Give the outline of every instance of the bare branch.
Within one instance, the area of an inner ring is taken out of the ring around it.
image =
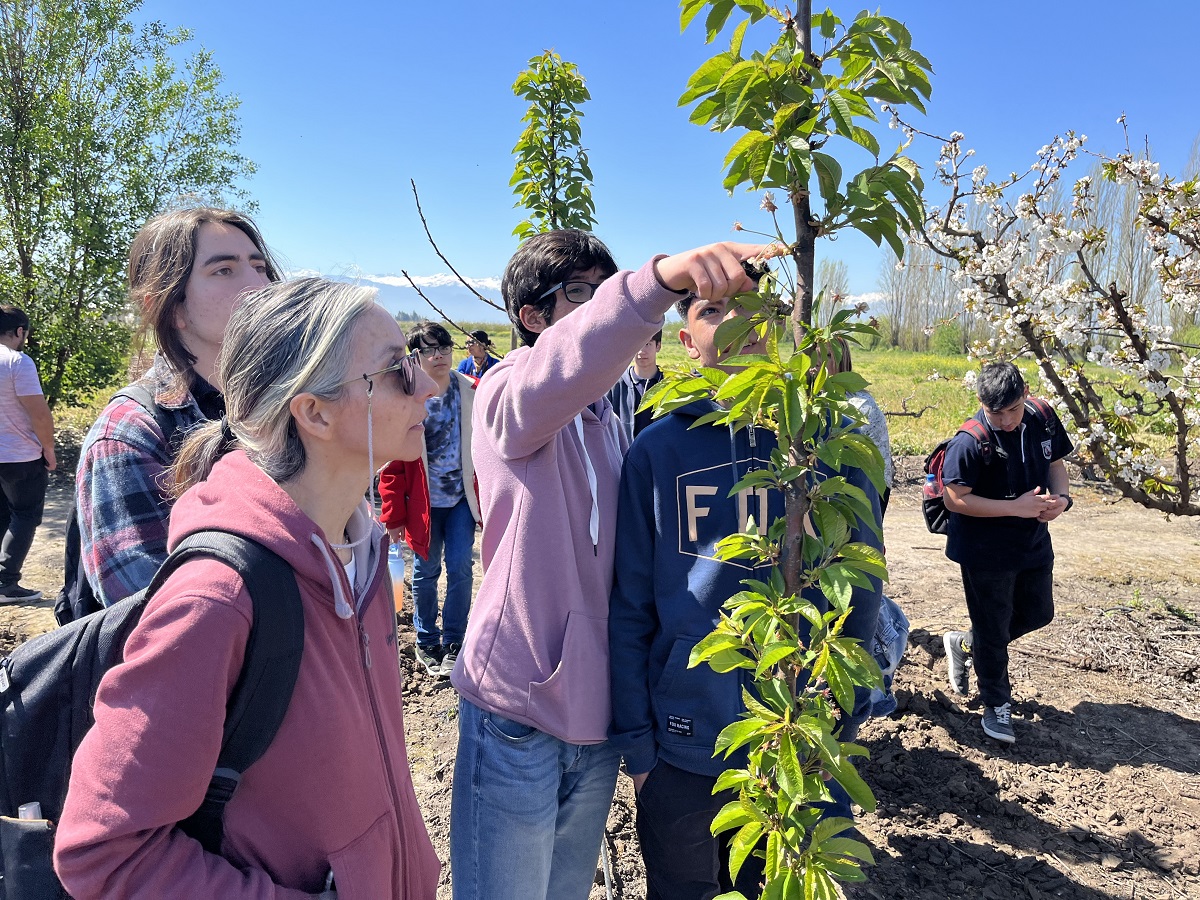
[[[477,290],[458,272],[441,251],[432,236],[421,206],[415,180],[410,179],[410,183],[414,197],[418,213],[428,240],[438,256],[463,286],[473,293],[480,301],[501,312],[507,313],[506,309],[487,298]],[[435,309],[437,308],[417,289],[418,294]],[[408,275],[404,274],[416,290],[416,286]]]
[[[908,402],[915,398],[915,393],[905,398],[901,402],[901,411],[892,411],[884,410],[884,415],[894,417],[907,417],[920,418],[926,412],[936,407],[928,404],[918,411],[910,411],[908,408]]]
[[[409,283],[417,294],[423,300],[444,320],[465,336],[471,337],[471,333],[452,319],[429,299],[416,284],[410,275],[402,268],[401,273]]]

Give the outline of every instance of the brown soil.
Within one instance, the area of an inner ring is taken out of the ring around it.
[[[861,831],[877,850],[869,881],[846,890],[850,898],[1067,898],[1097,900],[1124,898],[1200,898],[1200,521],[1170,520],[1075,482],[1076,507],[1055,525],[1057,618],[1052,625],[1012,645],[1017,744],[1006,748],[981,733],[977,698],[959,698],[947,690],[941,633],[967,624],[957,568],[943,556],[944,539],[926,533],[919,510],[917,465],[911,460],[900,468],[908,483],[894,493],[886,530],[892,580],[888,591],[905,608],[913,627],[908,654],[895,682],[901,706],[891,718],[870,721],[859,736],[872,755],[860,768],[878,797],[878,811],[860,816]],[[409,748],[416,788],[439,854],[447,860],[450,794],[456,738],[456,695],[447,682],[430,678],[412,659],[411,617],[405,612],[400,628]],[[644,880],[633,827],[631,785],[622,777],[609,820],[607,843],[612,863],[614,897],[643,898]],[[53,478],[45,520],[27,566],[26,584],[53,594],[61,581],[63,523],[72,480]],[[0,651],[52,625],[49,601],[0,609]],[[599,870],[591,898],[605,898],[604,880]],[[438,897],[450,898],[448,870]]]

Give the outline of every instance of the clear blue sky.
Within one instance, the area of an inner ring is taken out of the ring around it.
[[[433,275],[446,270],[424,240],[408,183],[415,178],[434,236],[461,273],[474,278],[498,277],[516,245],[510,231],[522,217],[508,186],[523,106],[510,92],[512,82],[529,58],[550,47],[579,66],[592,93],[582,127],[596,180],[597,232],[625,267],[636,267],[649,257],[731,237],[732,221],[766,226],[755,194],[728,196],[721,186],[723,156],[737,135],[713,134],[691,124],[677,100],[694,68],[726,45],[706,46],[699,26],[679,34],[677,5],[669,0],[630,0],[463,3],[404,0],[276,3],[223,0],[147,0],[139,16],[189,28],[222,68],[227,89],[241,97],[242,149],[260,168],[249,184],[266,239],[292,267],[342,273]],[[909,24],[916,47],[934,64],[933,97],[922,127],[939,134],[962,130],[981,161],[997,173],[1027,167],[1037,149],[1067,127],[1088,134],[1090,148],[1115,152],[1124,144],[1116,118],[1124,110],[1137,145],[1147,136],[1167,172],[1181,169],[1200,130],[1195,64],[1200,5],[1192,0],[1057,0],[949,3],[885,0],[880,10]],[[874,291],[882,253],[864,238],[850,234],[819,246],[817,257],[840,258],[849,264],[853,293]],[[928,143],[913,154],[928,172],[937,148]],[[860,7],[838,1],[832,9],[847,19]]]

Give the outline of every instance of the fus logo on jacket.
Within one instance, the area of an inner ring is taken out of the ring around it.
[[[678,515],[679,554],[716,560],[716,544],[725,537],[745,530],[749,520],[753,519],[760,531],[764,531],[775,516],[782,515],[782,499],[777,492],[762,488],[746,488],[731,497],[729,492],[734,483],[730,462],[681,474],[676,479],[676,499]],[[754,566],[749,560],[732,560],[724,563],[753,572]],[[747,470],[750,460],[741,460],[736,463],[739,479]]]
[[[1047,439],[1040,442],[1042,451],[1045,459],[1050,460],[1052,452],[1051,445],[1051,440]]]

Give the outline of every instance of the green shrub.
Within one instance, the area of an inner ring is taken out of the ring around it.
[[[934,353],[941,355],[964,355],[964,347],[963,330],[960,323],[956,321],[950,321],[939,324],[934,331],[931,342],[931,348]]]

